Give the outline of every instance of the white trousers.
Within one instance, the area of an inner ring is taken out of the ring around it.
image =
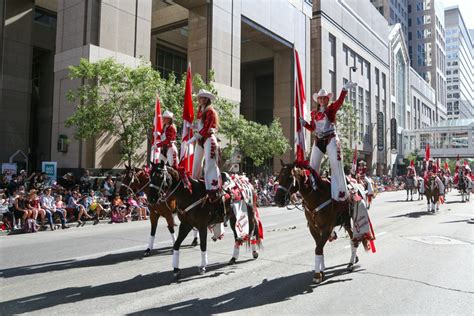
[[[205,160],[204,167],[204,177],[206,188],[206,190],[216,190],[220,189],[221,185],[221,180],[220,171],[218,165],[218,161],[219,147],[215,135],[213,135],[207,139],[204,144],[204,148],[198,144],[195,146],[193,166],[193,179],[199,179],[202,174],[203,164],[203,160]]]
[[[342,159],[343,161],[342,153],[339,147],[340,143],[338,136],[336,136],[331,139],[326,148],[330,164],[331,172],[331,195],[333,200],[340,201],[345,201],[348,197],[348,191],[344,173]],[[320,167],[322,159],[325,154],[316,146],[315,142],[312,147],[310,159],[310,165],[316,172],[320,173]],[[341,192],[343,192],[344,196],[340,198]]]
[[[164,155],[165,153],[163,152],[160,153],[160,162],[168,163],[170,166],[174,166],[178,164],[178,153],[176,145],[174,143],[170,145],[169,144],[166,154],[166,156]]]

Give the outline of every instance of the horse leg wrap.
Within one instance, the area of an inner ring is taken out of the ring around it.
[[[198,230],[193,228],[193,238],[197,238],[198,236]]]
[[[350,240],[351,252],[351,256],[350,263],[354,264],[357,256],[357,248],[355,247],[353,242],[351,241]]]
[[[150,235],[148,246],[149,249],[152,250],[154,245],[155,236]]]
[[[234,246],[233,254],[233,258],[235,258],[237,260],[239,258],[240,248],[240,243],[238,243],[236,242]]]
[[[325,266],[324,255],[321,256],[322,258],[320,266],[320,270],[323,271],[325,270]]]
[[[251,244],[251,248],[253,252],[257,251],[257,245],[255,244]]]
[[[314,270],[316,273],[321,272],[321,265],[324,259],[323,260],[323,255],[315,255],[315,263]]]
[[[173,244],[173,246],[176,241],[176,232],[175,234],[174,232],[170,234],[171,236],[172,242]]]
[[[179,267],[179,250],[173,250],[172,265],[174,269],[178,269]]]
[[[201,267],[207,267],[208,264],[208,260],[207,251],[202,251],[201,254]]]

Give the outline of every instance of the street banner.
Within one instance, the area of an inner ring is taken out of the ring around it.
[[[300,118],[305,118],[304,112],[306,104],[303,79],[300,64],[298,52],[294,48],[295,70],[295,87],[294,85],[295,93],[294,92],[295,98],[294,102],[295,110],[295,115],[296,137],[295,141],[296,147],[296,161],[301,162],[305,161],[305,154],[306,150],[305,143],[305,134],[303,126],[301,125]]]
[[[161,111],[161,107],[160,100],[158,95],[158,93],[156,97],[155,108],[154,122],[153,133],[153,139],[152,154],[151,154],[153,163],[158,163],[160,155],[160,149],[156,146],[160,141],[163,127]]]
[[[392,118],[390,124],[391,122],[391,128],[390,126],[391,132],[391,146],[392,152],[395,152],[397,149],[397,123],[396,118]]]
[[[45,161],[43,161],[42,164],[42,172],[43,172],[50,178],[48,179],[57,180],[57,162]]]
[[[192,124],[194,120],[194,110],[192,96],[192,81],[191,64],[188,64],[186,78],[185,93],[184,97],[183,120],[182,138],[181,149],[180,166],[184,167],[185,171],[189,174],[192,174],[192,170],[194,154],[194,145],[187,142],[193,135]]]
[[[383,112],[378,112],[377,115],[377,147],[378,151],[383,151],[384,149],[385,140],[384,129],[384,116]]]

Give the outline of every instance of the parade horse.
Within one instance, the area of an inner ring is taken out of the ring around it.
[[[405,187],[407,194],[406,201],[410,200],[409,199],[409,195],[411,197],[411,201],[413,201],[413,192],[414,192],[416,188],[415,183],[415,177],[413,176],[407,176],[405,179]]]
[[[418,193],[418,200],[423,200],[424,190],[424,179],[421,177],[415,177],[416,188]]]
[[[436,181],[436,177],[434,176],[430,176],[426,182],[425,185],[425,194],[427,201],[427,212],[430,212],[435,213],[435,207],[438,211],[439,209],[440,193],[440,189],[437,184]]]
[[[470,188],[469,182],[470,182],[466,175],[465,175],[461,172],[460,174],[459,172],[458,183],[458,189],[461,194],[462,199],[462,203],[463,202],[469,201],[470,197]]]
[[[173,245],[176,239],[174,226],[175,227],[173,215],[176,211],[176,201],[172,200],[165,202],[160,202],[150,197],[150,187],[151,179],[145,170],[137,168],[132,168],[126,165],[123,179],[120,188],[119,194],[123,197],[131,194],[131,195],[135,196],[140,192],[144,192],[147,196],[149,202],[148,206],[150,213],[150,217],[151,231],[148,246],[143,255],[145,257],[149,256],[153,248],[158,222],[159,218],[162,217],[166,220],[168,229],[170,233]],[[191,244],[193,247],[197,246],[198,242],[197,236],[195,236]]]
[[[256,217],[256,192],[252,188],[252,193],[253,205],[247,205],[247,209],[249,222],[249,238],[245,241],[237,239],[237,234],[235,226],[236,220],[231,209],[230,200],[221,200],[212,203],[208,201],[206,189],[204,181],[193,179],[187,176],[184,170],[179,170],[161,163],[159,164],[152,164],[151,175],[151,186],[155,189],[150,191],[150,197],[166,204],[169,200],[175,200],[178,216],[180,222],[178,236],[173,246],[173,274],[175,278],[179,278],[181,274],[179,267],[179,251],[181,244],[194,226],[199,232],[201,255],[201,265],[198,269],[200,274],[204,274],[208,263],[207,254],[207,238],[208,228],[214,225],[220,225],[225,221],[225,217],[228,217],[234,236],[235,242],[233,255],[228,264],[234,264],[238,256],[238,248],[244,242],[252,246],[252,254],[254,259],[258,259],[258,253],[257,249],[261,244],[263,236],[263,230],[261,224]],[[214,231],[214,240],[221,236],[216,236],[216,232]]]
[[[315,272],[313,278],[313,282],[317,284],[321,283],[324,279],[324,258],[323,249],[331,234],[334,228],[338,226],[342,226],[350,236],[351,256],[349,264],[347,266],[347,271],[352,271],[354,266],[359,260],[357,256],[357,249],[359,242],[352,242],[353,235],[351,224],[350,204],[335,203],[331,197],[331,184],[328,179],[319,177],[316,173],[314,180],[314,186],[308,176],[309,169],[299,167],[294,164],[286,164],[281,160],[282,167],[280,171],[278,180],[279,184],[275,196],[275,203],[280,207],[287,206],[290,202],[290,198],[294,193],[299,192],[303,198],[304,212],[310,232],[316,244],[315,250],[316,260],[321,255],[322,261],[318,264],[315,260]]]

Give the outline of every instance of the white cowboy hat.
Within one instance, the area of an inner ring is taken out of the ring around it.
[[[317,93],[314,93],[313,96],[313,100],[317,102],[317,98],[320,97],[326,97],[331,98],[333,94],[332,93],[328,93],[325,89],[319,89],[321,90]]]
[[[215,100],[215,96],[209,91],[204,89],[200,89],[198,93],[197,97],[203,97],[207,98],[211,101],[213,101]]]
[[[174,114],[171,112],[167,110],[163,113],[162,117],[165,118],[175,119],[174,118]]]

